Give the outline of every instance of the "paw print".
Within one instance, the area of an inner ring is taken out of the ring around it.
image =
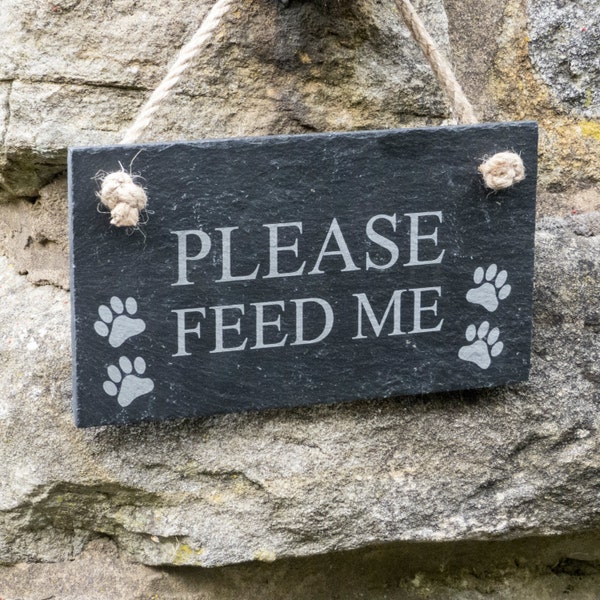
[[[102,305],[98,309],[98,314],[101,319],[94,323],[94,328],[97,334],[103,337],[108,337],[109,344],[114,348],[118,348],[128,339],[143,332],[146,327],[145,322],[141,319],[132,317],[137,311],[137,303],[135,299],[131,297],[127,298],[124,305],[120,298],[115,296],[110,299],[110,306]]]
[[[511,286],[505,283],[508,275],[506,269],[499,272],[496,264],[491,264],[484,273],[483,267],[479,267],[475,270],[473,278],[474,282],[478,287],[470,289],[467,293],[466,297],[469,302],[480,305],[490,312],[494,312],[499,307],[499,301],[508,297],[511,292]]]
[[[107,368],[107,373],[110,380],[104,382],[103,387],[106,394],[110,396],[117,396],[117,401],[122,407],[126,407],[139,397],[154,390],[154,382],[149,378],[139,377],[144,374],[146,369],[146,364],[143,358],[137,357],[132,364],[128,357],[122,356],[119,360],[119,366],[111,365]]]
[[[458,355],[460,359],[468,362],[472,362],[482,369],[486,369],[490,366],[492,357],[497,357],[503,350],[503,342],[498,341],[500,330],[496,327],[490,330],[490,324],[485,320],[478,328],[473,324],[469,325],[465,334],[467,341],[471,343],[460,348]]]

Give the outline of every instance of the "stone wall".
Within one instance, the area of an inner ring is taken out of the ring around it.
[[[600,555],[599,364],[600,100],[600,13],[594,0],[421,0],[415,3],[438,43],[452,59],[458,77],[483,121],[536,119],[541,125],[532,375],[529,383],[482,392],[451,393],[133,426],[76,430],[72,423],[66,196],[66,150],[69,145],[116,143],[180,46],[192,34],[212,2],[129,0],[0,0],[0,36],[6,50],[0,53],[0,552],[0,597],[17,599],[66,598],[555,598],[567,591],[575,598],[597,598]],[[451,112],[391,0],[291,0],[287,7],[275,0],[245,0],[226,17],[215,38],[155,118],[147,141],[444,124],[452,123]]]

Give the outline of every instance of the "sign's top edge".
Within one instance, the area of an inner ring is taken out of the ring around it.
[[[143,142],[131,144],[114,144],[99,146],[72,146],[68,148],[69,155],[74,151],[87,151],[99,149],[103,150],[117,148],[121,150],[129,148],[147,147],[162,148],[180,145],[194,145],[231,143],[240,141],[261,143],[266,140],[275,141],[286,141],[292,139],[330,139],[334,137],[343,137],[347,136],[358,137],[389,133],[398,134],[406,134],[418,132],[426,133],[453,132],[477,128],[484,129],[522,127],[529,127],[537,130],[538,125],[537,121],[510,121],[506,122],[500,122],[480,123],[472,125],[457,125],[422,127],[366,130],[338,131],[296,134],[284,134],[222,138],[208,138],[196,140],[181,140],[150,142]]]

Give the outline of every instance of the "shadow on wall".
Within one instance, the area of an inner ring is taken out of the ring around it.
[[[95,539],[75,561],[51,564],[23,564],[13,567],[0,567],[0,591],[5,599],[38,600],[42,597],[66,600],[124,599],[189,600],[252,600],[256,599],[299,600],[365,599],[410,600],[460,600],[485,597],[492,600],[549,599],[567,596],[573,600],[596,599],[600,583],[600,549],[598,531],[579,535],[521,539],[516,541],[479,541],[435,544],[401,543],[364,550],[278,561],[271,564],[256,562],[221,568],[151,568],[122,561],[114,544],[107,538]]]

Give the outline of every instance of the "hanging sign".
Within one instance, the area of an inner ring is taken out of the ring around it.
[[[472,126],[308,135],[77,149],[69,152],[75,419],[78,427],[142,421],[501,385],[526,380],[529,372],[537,146],[537,126],[531,122]],[[114,227],[98,203],[98,174],[125,169],[146,189],[149,205],[138,230]],[[477,168],[484,157],[507,149],[520,153],[526,168],[526,180],[495,194],[485,189]]]

